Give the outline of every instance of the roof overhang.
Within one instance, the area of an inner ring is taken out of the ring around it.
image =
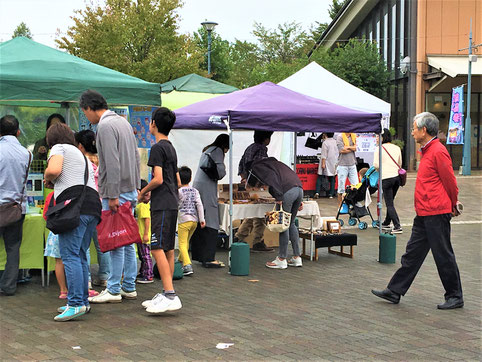
[[[362,22],[370,11],[375,7],[378,1],[368,0],[349,0],[328,27],[317,42],[316,47],[321,46],[325,48],[330,48],[334,46],[337,41],[348,38]]]
[[[445,55],[428,55],[428,64],[432,67],[440,70],[444,73],[448,75],[453,78],[459,75],[468,75],[468,56],[466,55],[449,56]],[[472,62],[472,75],[482,75],[482,59],[480,59],[476,62]]]

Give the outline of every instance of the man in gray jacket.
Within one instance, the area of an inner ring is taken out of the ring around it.
[[[97,135],[96,139],[99,161],[99,194],[102,199],[102,209],[117,212],[120,205],[129,201],[134,209],[137,199],[137,190],[140,186],[140,161],[135,137],[131,126],[126,119],[109,110],[106,101],[102,95],[92,90],[87,90],[81,96],[79,105],[91,124],[97,124]],[[121,302],[122,298],[131,299],[137,299],[135,284],[137,272],[137,263],[134,245],[130,244],[110,251],[111,267],[107,284],[107,288],[98,295],[88,299],[93,303]]]

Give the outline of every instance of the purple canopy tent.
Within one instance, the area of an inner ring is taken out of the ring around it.
[[[361,133],[370,132],[381,133],[380,113],[367,113],[347,108],[301,94],[270,82],[265,82],[256,86],[196,103],[179,109],[175,111],[177,119],[174,128],[185,129],[226,129],[225,121],[229,118],[229,128],[234,129],[265,130],[275,131],[308,132],[354,132]]]
[[[264,82],[259,85],[203,101],[175,110],[176,120],[174,128],[181,129],[227,129],[230,137],[230,150],[232,147],[232,131],[236,129],[299,132],[332,132],[381,133],[381,121],[382,115],[378,113],[367,113],[351,109],[312,97],[306,96],[270,82]],[[230,219],[229,245],[232,244],[233,187],[232,176],[232,152],[229,151],[229,159],[230,207],[229,211]]]

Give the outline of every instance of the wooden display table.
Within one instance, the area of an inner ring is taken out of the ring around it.
[[[302,246],[302,257],[310,260],[317,260],[318,256],[317,249],[323,247],[328,247],[328,253],[334,254],[346,257],[353,258],[353,248],[357,243],[357,235],[345,233],[337,234],[326,234],[324,235],[300,232],[300,237],[303,241]],[[310,254],[306,254],[306,243],[307,239],[310,243]],[[350,252],[348,253],[344,252],[344,246],[350,246]],[[332,248],[337,246],[340,246],[340,251],[332,250]]]

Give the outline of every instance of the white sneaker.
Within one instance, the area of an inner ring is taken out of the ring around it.
[[[114,295],[110,293],[107,289],[105,289],[98,295],[93,297],[89,297],[88,300],[91,303],[118,303],[122,302],[122,298],[121,294]]]
[[[121,288],[120,294],[122,298],[132,300],[137,299],[137,292],[135,290],[131,292],[129,292],[125,291]]]
[[[293,267],[302,267],[302,261],[301,257],[298,256],[297,258],[293,257],[291,258],[287,261],[287,265]]]
[[[152,304],[156,302],[156,300],[162,297],[162,294],[158,293],[150,300],[145,300],[145,301],[141,303],[142,307],[147,308],[152,305]]]
[[[182,308],[182,305],[180,300],[178,296],[177,296],[173,299],[168,298],[163,295],[160,296],[162,297],[156,299],[147,307],[146,311],[149,313],[156,314],[163,313],[169,311],[174,311],[178,310]]]
[[[277,258],[270,263],[272,263],[275,265],[270,265],[267,263],[266,262],[266,267],[274,269],[285,269],[288,267],[286,259],[282,260],[279,259],[279,257],[275,257]]]

